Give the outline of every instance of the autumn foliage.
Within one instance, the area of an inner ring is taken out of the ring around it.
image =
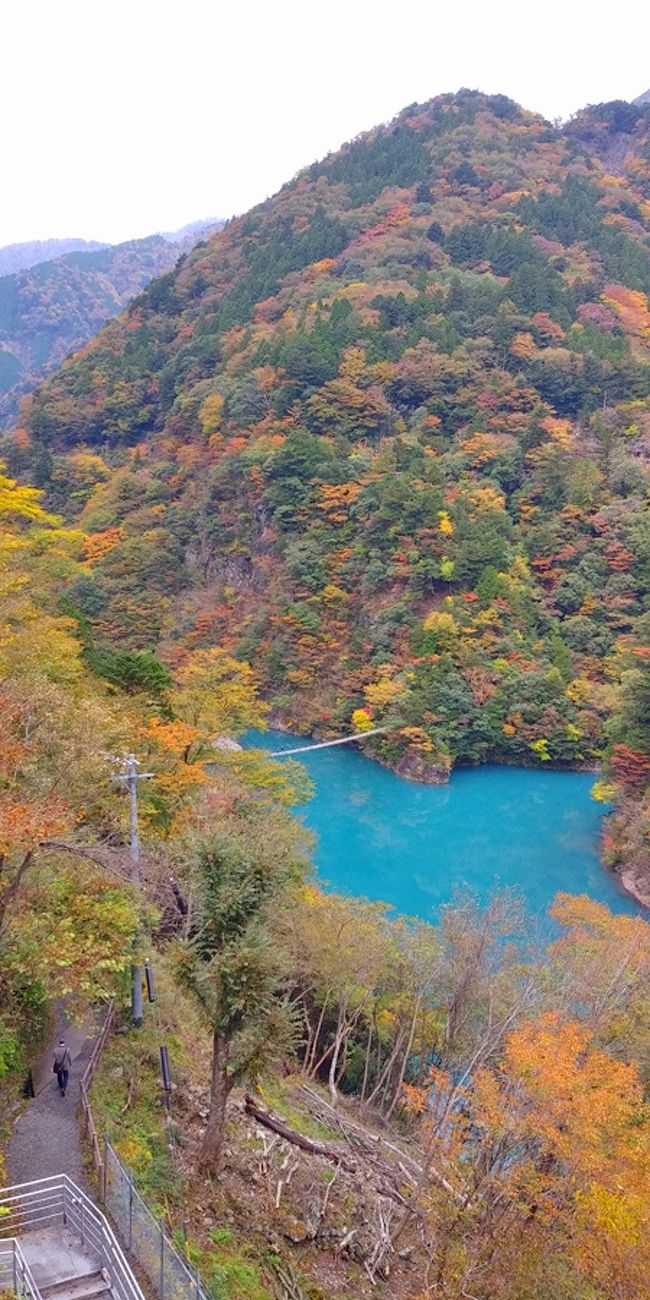
[[[364,708],[384,730],[368,744],[388,763],[398,767],[422,732],[419,760],[439,771],[486,760],[592,767],[612,748],[617,788],[641,796],[644,777],[644,749],[609,731],[633,645],[648,639],[640,620],[647,595],[647,482],[650,374],[647,333],[650,262],[642,231],[647,202],[647,109],[634,108],[633,145],[614,180],[603,162],[618,110],[599,105],[560,130],[503,98],[465,91],[416,107],[306,170],[268,203],[233,221],[142,294],[126,312],[34,396],[5,452],[16,472],[45,484],[48,502],[84,527],[87,570],[68,581],[64,597],[112,681],[123,671],[109,657],[146,651],[180,667],[185,654],[215,650],[254,666],[260,693],[278,718],[298,731],[344,732]]]

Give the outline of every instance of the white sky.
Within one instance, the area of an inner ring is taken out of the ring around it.
[[[644,0],[606,0],[584,0],[341,0],[127,0],[3,0],[0,22],[0,119],[2,123],[0,243],[71,235],[115,241],[180,226],[193,219],[239,213],[274,192],[303,166],[412,103],[463,86],[504,93],[551,118],[566,117],[588,102],[633,98],[650,87],[650,5]]]

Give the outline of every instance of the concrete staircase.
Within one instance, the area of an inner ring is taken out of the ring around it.
[[[89,1197],[65,1174],[0,1190],[0,1233],[7,1232],[7,1237],[0,1236],[0,1290],[11,1290],[21,1300],[146,1300],[108,1220]]]
[[[39,1288],[42,1300],[113,1300],[113,1293],[105,1273],[100,1269],[46,1285],[41,1284]]]

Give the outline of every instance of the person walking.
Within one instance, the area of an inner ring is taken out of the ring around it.
[[[64,1039],[61,1039],[54,1055],[53,1071],[57,1074],[57,1078],[58,1086],[62,1096],[64,1098],[68,1083],[69,1071],[72,1063],[70,1053]]]

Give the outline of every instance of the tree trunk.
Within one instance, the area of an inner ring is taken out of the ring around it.
[[[421,1003],[421,995],[418,996],[412,1018],[408,1042],[402,1058],[401,1066],[399,1072],[397,1082],[394,1089],[392,1101],[385,1115],[386,1119],[390,1119],[400,1099],[407,1067],[413,1044]]]
[[[340,1020],[330,1064],[328,1083],[332,1106],[336,1106],[338,1099],[338,1094],[336,1084],[336,1075],[340,1052],[345,1041],[348,1032],[344,1020],[342,1025]]]
[[[371,1050],[373,1035],[373,1022],[371,1021],[369,1028],[366,1048],[363,1079],[360,1097],[361,1101],[365,1101],[369,1076]]]
[[[398,1057],[404,1038],[404,1029],[401,1025],[396,1042],[389,1057],[373,1090],[367,1100],[367,1105],[372,1105],[378,1098],[383,1088]]]
[[[221,1161],[227,1102],[232,1085],[228,1073],[228,1064],[230,1043],[226,1035],[215,1030],[213,1034],[213,1044],[210,1107],[207,1123],[199,1154],[199,1165],[204,1171],[211,1172],[217,1170]]]
[[[318,1066],[314,1066],[314,1060],[318,1047],[322,1026],[324,1021],[329,994],[326,994],[320,1014],[316,1029],[313,1033],[309,1046],[309,1050],[305,1054],[303,1061],[303,1073],[307,1078],[314,1077]]]
[[[17,869],[12,881],[5,889],[0,898],[0,930],[2,930],[7,915],[20,888],[23,879],[32,864],[34,855],[33,850],[29,850],[25,855],[22,861]],[[2,862],[3,866],[5,859],[3,855]]]
[[[261,1124],[308,1153],[322,1155],[329,1159],[333,1160],[343,1168],[351,1172],[357,1172],[357,1166],[354,1161],[323,1143],[319,1143],[292,1129],[258,1104],[248,1093],[245,1098],[245,1112]]]

